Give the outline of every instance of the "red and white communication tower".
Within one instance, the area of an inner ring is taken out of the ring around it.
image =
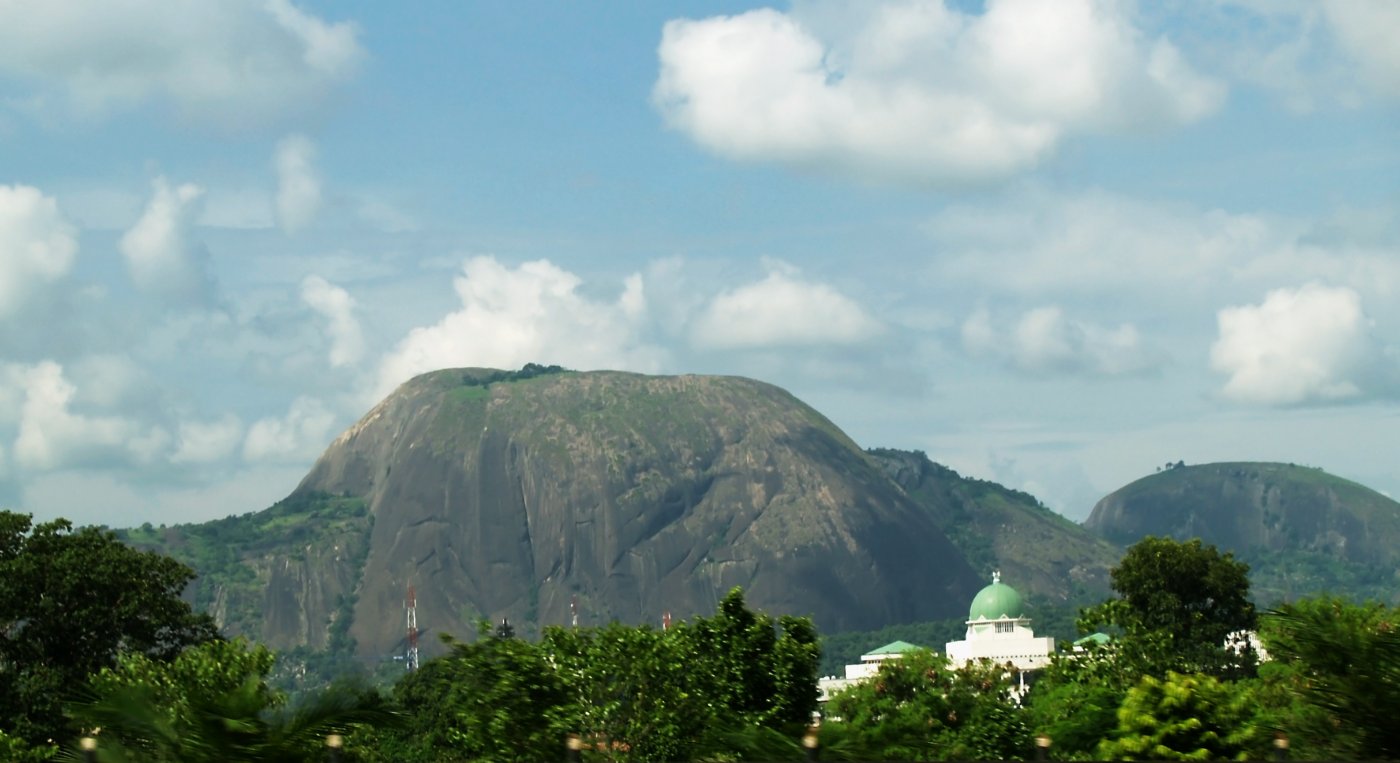
[[[418,631],[416,619],[416,595],[414,587],[410,584],[408,588],[406,604],[407,650],[405,657],[407,671],[416,671],[419,666]]]

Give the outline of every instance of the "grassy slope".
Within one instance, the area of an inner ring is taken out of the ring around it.
[[[133,546],[166,554],[192,567],[199,575],[190,594],[195,608],[216,613],[227,633],[257,638],[261,631],[263,590],[267,582],[267,570],[258,561],[271,556],[298,558],[339,538],[358,538],[360,542],[346,551],[350,554],[364,554],[372,519],[362,498],[309,495],[282,501],[265,510],[202,523],[117,530],[118,536]]]
[[[1048,508],[1031,495],[988,481],[961,477],[956,471],[931,461],[921,452],[875,449],[870,452],[916,501],[925,508],[978,572],[989,578],[992,570],[1001,570],[1003,579],[1025,595],[1043,598],[1048,605],[1074,607],[1103,599],[1108,593],[1107,571],[1121,556],[1122,550]]]

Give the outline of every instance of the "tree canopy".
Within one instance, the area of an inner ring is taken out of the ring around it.
[[[187,646],[219,637],[210,617],[194,613],[180,595],[195,573],[171,558],[130,548],[105,529],[93,527],[76,529],[65,519],[33,525],[31,516],[0,510],[0,671],[8,679],[0,682],[0,727],[33,744],[65,737],[62,701],[83,687],[89,675],[114,664],[122,652],[143,654],[158,660],[170,660]]]
[[[1186,542],[1149,536],[1130,547],[1119,564],[1111,570],[1111,584],[1118,597],[1086,612],[1084,629],[1107,625],[1121,630],[1116,645],[1131,670],[1161,676],[1168,671],[1218,673],[1250,669],[1253,657],[1237,647],[1238,635],[1256,628],[1257,616],[1249,595],[1248,565],[1197,539]]]

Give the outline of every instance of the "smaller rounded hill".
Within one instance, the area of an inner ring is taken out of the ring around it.
[[[1148,535],[1186,540],[1198,537],[1251,563],[1256,598],[1270,602],[1324,590],[1346,590],[1358,595],[1392,592],[1380,598],[1393,599],[1396,566],[1400,563],[1400,503],[1366,487],[1313,467],[1272,462],[1228,462],[1193,465],[1178,464],[1133,482],[1099,500],[1084,526],[1112,542],[1128,545]]]

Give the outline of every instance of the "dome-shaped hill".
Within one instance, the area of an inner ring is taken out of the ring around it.
[[[979,585],[975,573],[933,522],[832,423],[781,389],[745,378],[692,376],[657,377],[615,372],[551,373],[528,378],[481,368],[428,373],[403,385],[333,443],[291,497],[295,500],[325,495],[363,500],[373,518],[349,628],[364,655],[391,652],[403,638],[402,602],[407,584],[416,585],[420,627],[465,635],[479,615],[534,625],[569,622],[571,599],[576,598],[583,623],[655,621],[667,610],[677,618],[709,611],[730,587],[744,586],[750,605],[775,613],[811,614],[826,629],[863,628],[956,615]],[[305,600],[294,580],[276,600]]]
[[[1255,567],[1252,576],[1258,597],[1266,601],[1325,590],[1362,596],[1392,587],[1400,558],[1400,503],[1365,487],[1314,468],[1280,463],[1233,462],[1173,467],[1135,481],[1098,501],[1084,526],[1111,541],[1129,545],[1147,534],[1184,540],[1196,537],[1241,556]]]

